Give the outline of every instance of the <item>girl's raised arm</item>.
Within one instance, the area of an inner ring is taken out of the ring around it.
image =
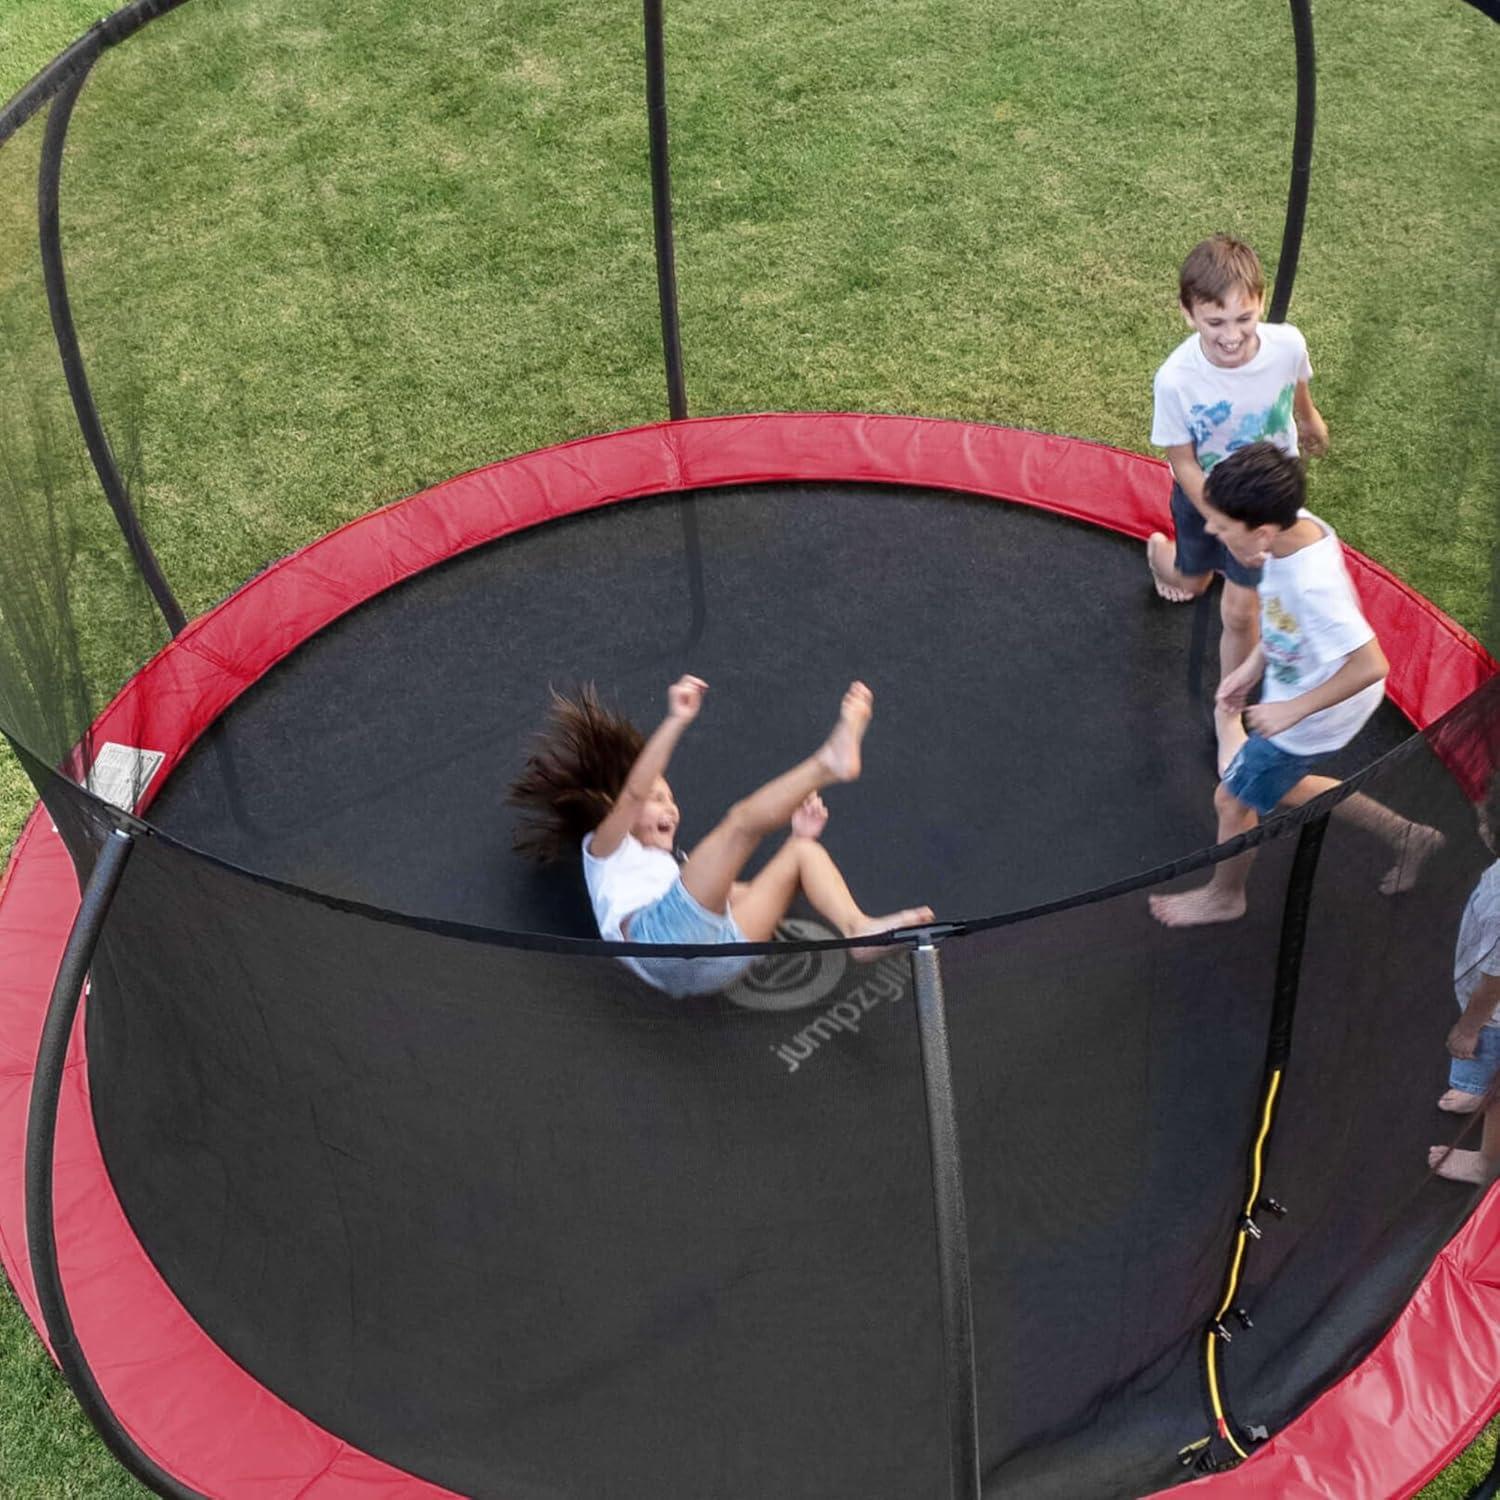
[[[624,786],[607,816],[591,836],[590,851],[594,858],[605,859],[616,851],[636,821],[658,778],[663,776],[682,732],[698,713],[707,684],[696,676],[684,675],[668,689],[669,713],[647,741],[632,766]]]

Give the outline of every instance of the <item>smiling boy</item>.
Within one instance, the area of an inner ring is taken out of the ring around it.
[[[1352,740],[1382,701],[1388,661],[1362,612],[1344,564],[1341,544],[1330,527],[1302,507],[1306,487],[1300,462],[1264,440],[1236,450],[1209,472],[1202,503],[1206,532],[1242,565],[1259,573],[1260,641],[1219,686],[1216,707],[1236,748],[1215,795],[1219,843],[1248,831],[1279,806],[1298,806],[1338,785],[1335,779],[1310,773],[1317,763]],[[1400,816],[1360,792],[1341,801],[1336,813],[1387,843],[1394,859],[1379,884],[1389,896],[1411,889],[1425,860],[1444,842],[1438,831]],[[1169,927],[1234,921],[1246,911],[1246,888],[1253,851],[1218,863],[1209,883],[1188,891],[1150,897],[1152,915]],[[1257,683],[1262,683],[1262,702],[1245,707]]]
[[[1223,458],[1257,441],[1269,441],[1289,456],[1327,452],[1328,430],[1309,393],[1311,368],[1303,335],[1289,324],[1263,323],[1264,277],[1253,248],[1221,233],[1197,244],[1185,259],[1178,278],[1181,314],[1192,331],[1156,372],[1151,443],[1164,448],[1174,479],[1171,504],[1176,546],[1160,531],[1147,541],[1147,562],[1158,594],[1170,602],[1188,602],[1207,589],[1215,572],[1224,574],[1220,652],[1221,677],[1228,676],[1246,660],[1257,639],[1256,568],[1246,566],[1205,529],[1204,479]],[[1230,716],[1216,715],[1221,772],[1238,745]]]

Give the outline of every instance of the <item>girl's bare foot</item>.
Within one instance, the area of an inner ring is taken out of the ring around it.
[[[1429,1149],[1429,1167],[1438,1175],[1446,1179],[1485,1187],[1494,1180],[1500,1172],[1500,1163],[1491,1162],[1482,1152],[1458,1150],[1443,1146],[1434,1146]]]
[[[1153,916],[1164,925],[1171,927],[1206,925],[1239,920],[1246,912],[1246,898],[1243,891],[1226,892],[1210,884],[1182,893],[1151,895],[1148,903]]]
[[[829,816],[828,810],[820,795],[815,792],[810,794],[794,812],[790,824],[794,836],[817,840],[825,829]]]
[[[1446,841],[1444,835],[1436,829],[1425,825],[1414,825],[1399,847],[1396,858],[1379,883],[1379,892],[1387,896],[1406,893],[1416,885],[1426,860],[1441,849]]]
[[[1437,1106],[1440,1110],[1457,1114],[1467,1114],[1476,1112],[1481,1102],[1483,1096],[1462,1090],[1450,1088],[1437,1100]]]
[[[864,916],[843,933],[845,937],[871,936],[899,929],[920,926],[933,921],[934,913],[930,907],[921,906],[874,917]],[[848,951],[855,962],[872,962],[888,955],[893,951],[889,945],[868,947],[857,947]]]
[[[873,713],[873,693],[863,682],[855,681],[843,696],[839,719],[828,739],[818,753],[816,757],[836,781],[854,781],[861,772],[861,743]]]
[[[1191,602],[1196,596],[1195,592],[1174,582],[1176,575],[1172,545],[1163,533],[1153,532],[1147,541],[1147,556],[1148,566],[1157,594],[1164,600],[1174,603]]]

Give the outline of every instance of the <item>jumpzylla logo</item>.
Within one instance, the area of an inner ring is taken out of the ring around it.
[[[745,1008],[777,1012],[799,1010],[821,1005],[819,1012],[784,1041],[770,1046],[770,1052],[789,1073],[794,1073],[836,1036],[857,1036],[871,1011],[905,997],[909,987],[909,967],[905,949],[892,949],[890,955],[869,964],[853,964],[845,949],[772,955],[756,964],[741,980],[724,992],[726,1000]],[[836,934],[815,921],[788,918],[779,925],[777,935],[791,942],[832,939]]]
[[[791,952],[784,955],[772,955],[756,963],[739,981],[724,992],[726,1000],[743,1008],[766,1011],[788,1011],[815,1005],[835,989],[850,962],[846,950],[828,950],[819,952]],[[777,937],[790,942],[830,940],[839,935],[816,921],[787,917],[777,927]]]

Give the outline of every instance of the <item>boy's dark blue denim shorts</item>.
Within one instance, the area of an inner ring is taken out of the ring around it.
[[[1234,757],[1223,776],[1223,785],[1236,799],[1262,816],[1270,815],[1292,787],[1326,758],[1322,755],[1302,756],[1286,751],[1258,735],[1252,734]]]
[[[1221,541],[1208,535],[1204,519],[1179,485],[1174,483],[1171,498],[1171,510],[1174,523],[1176,545],[1175,566],[1180,573],[1191,578],[1218,571],[1229,581],[1253,589],[1257,587],[1261,574],[1260,568],[1251,568],[1238,561]]]

